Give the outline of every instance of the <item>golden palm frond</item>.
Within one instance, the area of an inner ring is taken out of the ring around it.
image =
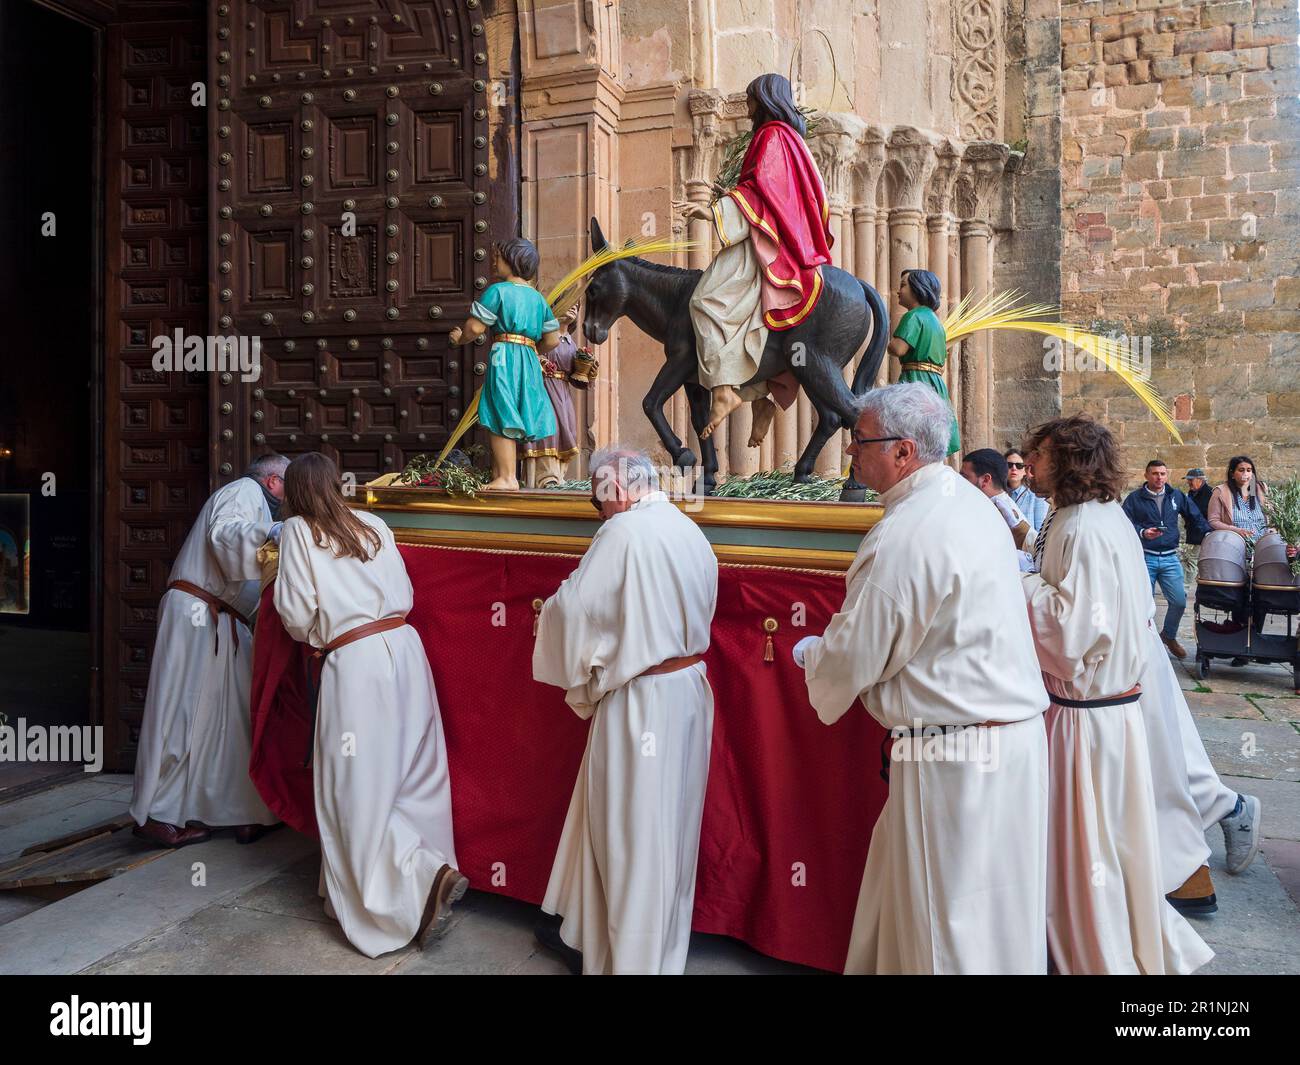
[[[1177,443],[1183,443],[1169,407],[1151,384],[1149,373],[1126,341],[1099,335],[1072,324],[1036,320],[1059,314],[1059,309],[1045,304],[1021,304],[1019,292],[1007,291],[972,300],[969,295],[961,300],[943,323],[949,344],[980,330],[999,329],[1029,332],[1052,337],[1086,352],[1109,370],[1117,374],[1169,431]]]
[[[547,300],[558,317],[562,315],[578,300],[594,272],[603,266],[618,260],[660,253],[670,254],[695,247],[694,242],[651,237],[640,240],[631,241],[622,247],[610,245],[596,252],[580,263],[555,285],[547,296]]]
[[[445,445],[438,455],[433,467],[434,471],[440,467],[452,449],[477,421],[477,415],[481,392],[481,390],[474,394],[458,424]]]
[[[591,255],[562,278],[551,290],[546,299],[557,319],[563,316],[572,305],[577,302],[594,272],[601,267],[618,260],[660,253],[673,253],[694,247],[694,242],[652,238],[630,241],[621,248],[610,245]],[[455,429],[435,461],[433,469],[438,469],[457,442],[477,423],[480,392],[475,393]]]

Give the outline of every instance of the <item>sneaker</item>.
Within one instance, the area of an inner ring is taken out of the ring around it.
[[[1261,805],[1257,797],[1239,793],[1237,804],[1233,811],[1219,822],[1224,834],[1226,854],[1226,866],[1229,873],[1238,875],[1249,866],[1257,854],[1260,840]]]

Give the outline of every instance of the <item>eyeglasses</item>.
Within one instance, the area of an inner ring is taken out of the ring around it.
[[[601,501],[597,498],[594,492],[590,499],[590,501],[594,509],[599,513],[603,514]]]
[[[870,443],[900,441],[907,438],[897,436],[893,436],[877,438],[867,438],[859,437],[856,433],[852,433],[851,436],[852,443],[858,446],[863,446]]]
[[[1014,462],[1008,461],[1008,467],[1012,469],[1024,469],[1027,465],[1023,462]]]

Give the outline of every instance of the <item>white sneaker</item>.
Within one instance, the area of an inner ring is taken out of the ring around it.
[[[1219,822],[1224,834],[1226,854],[1226,866],[1229,873],[1238,875],[1249,866],[1257,854],[1260,840],[1261,804],[1256,797],[1239,792],[1237,808]]]

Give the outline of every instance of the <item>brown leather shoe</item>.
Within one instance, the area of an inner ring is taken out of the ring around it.
[[[138,825],[133,828],[133,835],[161,847],[173,849],[206,841],[212,836],[209,829],[191,823],[181,827],[150,818],[142,825]]]
[[[236,842],[242,845],[250,844],[281,827],[283,823],[277,823],[272,825],[251,824],[236,826],[233,831]]]
[[[1184,916],[1206,916],[1217,912],[1217,901],[1208,867],[1204,864],[1176,891],[1165,896],[1172,906]]]
[[[445,935],[450,925],[451,907],[464,896],[469,886],[468,879],[445,863],[437,873],[429,894],[415,938],[418,947],[422,950],[435,940]]]
[[[1161,639],[1169,652],[1179,659],[1183,659],[1187,657],[1187,652],[1178,642],[1175,638],[1161,635]]]

